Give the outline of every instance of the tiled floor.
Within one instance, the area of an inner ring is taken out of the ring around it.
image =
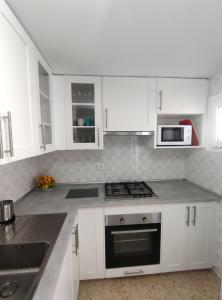
[[[79,300],[218,300],[220,291],[220,281],[216,275],[210,270],[206,270],[202,271],[194,271],[173,273],[153,275],[134,277],[87,281],[81,282],[80,287]]]

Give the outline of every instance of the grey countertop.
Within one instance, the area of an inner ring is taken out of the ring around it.
[[[147,182],[158,196],[158,199],[147,198],[131,199],[122,201],[120,200],[116,200],[106,201],[104,194],[104,184],[100,183],[88,184],[70,184],[58,185],[55,189],[48,191],[37,191],[36,189],[15,203],[15,215],[40,214],[66,212],[67,216],[53,250],[42,277],[34,295],[33,299],[38,300],[42,299],[47,300],[52,299],[53,294],[65,253],[71,234],[74,221],[78,208],[83,207],[96,207],[134,205],[145,205],[179,203],[214,201],[220,201],[220,196],[185,180],[172,180],[170,181],[147,181]],[[97,187],[99,191],[97,198],[88,198],[66,199],[65,198],[69,190],[73,188],[92,188]]]

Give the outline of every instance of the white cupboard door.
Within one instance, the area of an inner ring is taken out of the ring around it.
[[[0,20],[0,24],[1,48],[0,52],[1,56],[0,81],[0,90],[1,106],[0,108],[2,119],[1,123],[3,131],[3,145],[4,155],[13,160],[20,159],[34,155],[33,129],[32,118],[32,101],[30,89],[30,57],[31,53],[29,47],[21,35],[17,32],[15,23],[12,25],[7,17],[1,11]]]
[[[54,151],[55,150],[54,131],[53,99],[52,86],[52,73],[46,62],[39,58],[36,62],[36,66],[38,77],[37,75],[38,88],[37,86],[38,96],[38,125],[37,123],[39,135],[38,152],[41,154]]]
[[[59,276],[58,278],[56,287],[52,299],[55,300],[69,300],[74,299],[73,296],[73,288],[72,269],[72,241],[70,240],[68,245]]]
[[[160,78],[157,82],[158,89],[157,110],[158,114],[205,114],[206,112],[208,92],[208,80],[202,79],[187,79],[165,78]]]
[[[156,79],[123,77],[103,77],[103,91],[104,123],[104,131],[154,131],[156,126],[156,122],[155,118],[156,114]]]
[[[189,212],[189,208],[183,204],[179,205],[168,205],[164,206],[162,225],[162,236],[161,259],[161,268],[162,272],[167,272],[185,270],[186,268],[187,251],[188,231],[189,229],[188,224]]]
[[[66,146],[67,150],[84,149],[102,149],[103,147],[102,121],[101,102],[101,78],[97,77],[86,77],[68,76],[64,78],[65,84],[65,110],[66,132]]]
[[[104,278],[105,271],[104,256],[104,216],[102,208],[92,208],[90,209],[80,209],[78,213],[79,240],[80,269],[80,280]]]
[[[214,241],[215,203],[201,203],[197,204],[193,204],[190,206],[191,210],[191,220],[189,238],[189,260],[188,264],[190,269],[196,269],[211,268],[213,263]]]

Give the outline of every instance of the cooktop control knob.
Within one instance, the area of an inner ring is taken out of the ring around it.
[[[147,217],[143,217],[143,222],[146,223],[147,223]]]
[[[125,224],[125,219],[124,218],[120,218],[120,224]]]

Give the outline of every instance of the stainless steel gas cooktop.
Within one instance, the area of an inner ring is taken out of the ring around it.
[[[152,188],[143,181],[139,182],[138,181],[135,181],[131,182],[121,182],[105,183],[105,190],[106,200],[108,200],[123,199],[121,200],[132,198],[143,198],[148,197],[157,198],[157,195],[153,192]]]

